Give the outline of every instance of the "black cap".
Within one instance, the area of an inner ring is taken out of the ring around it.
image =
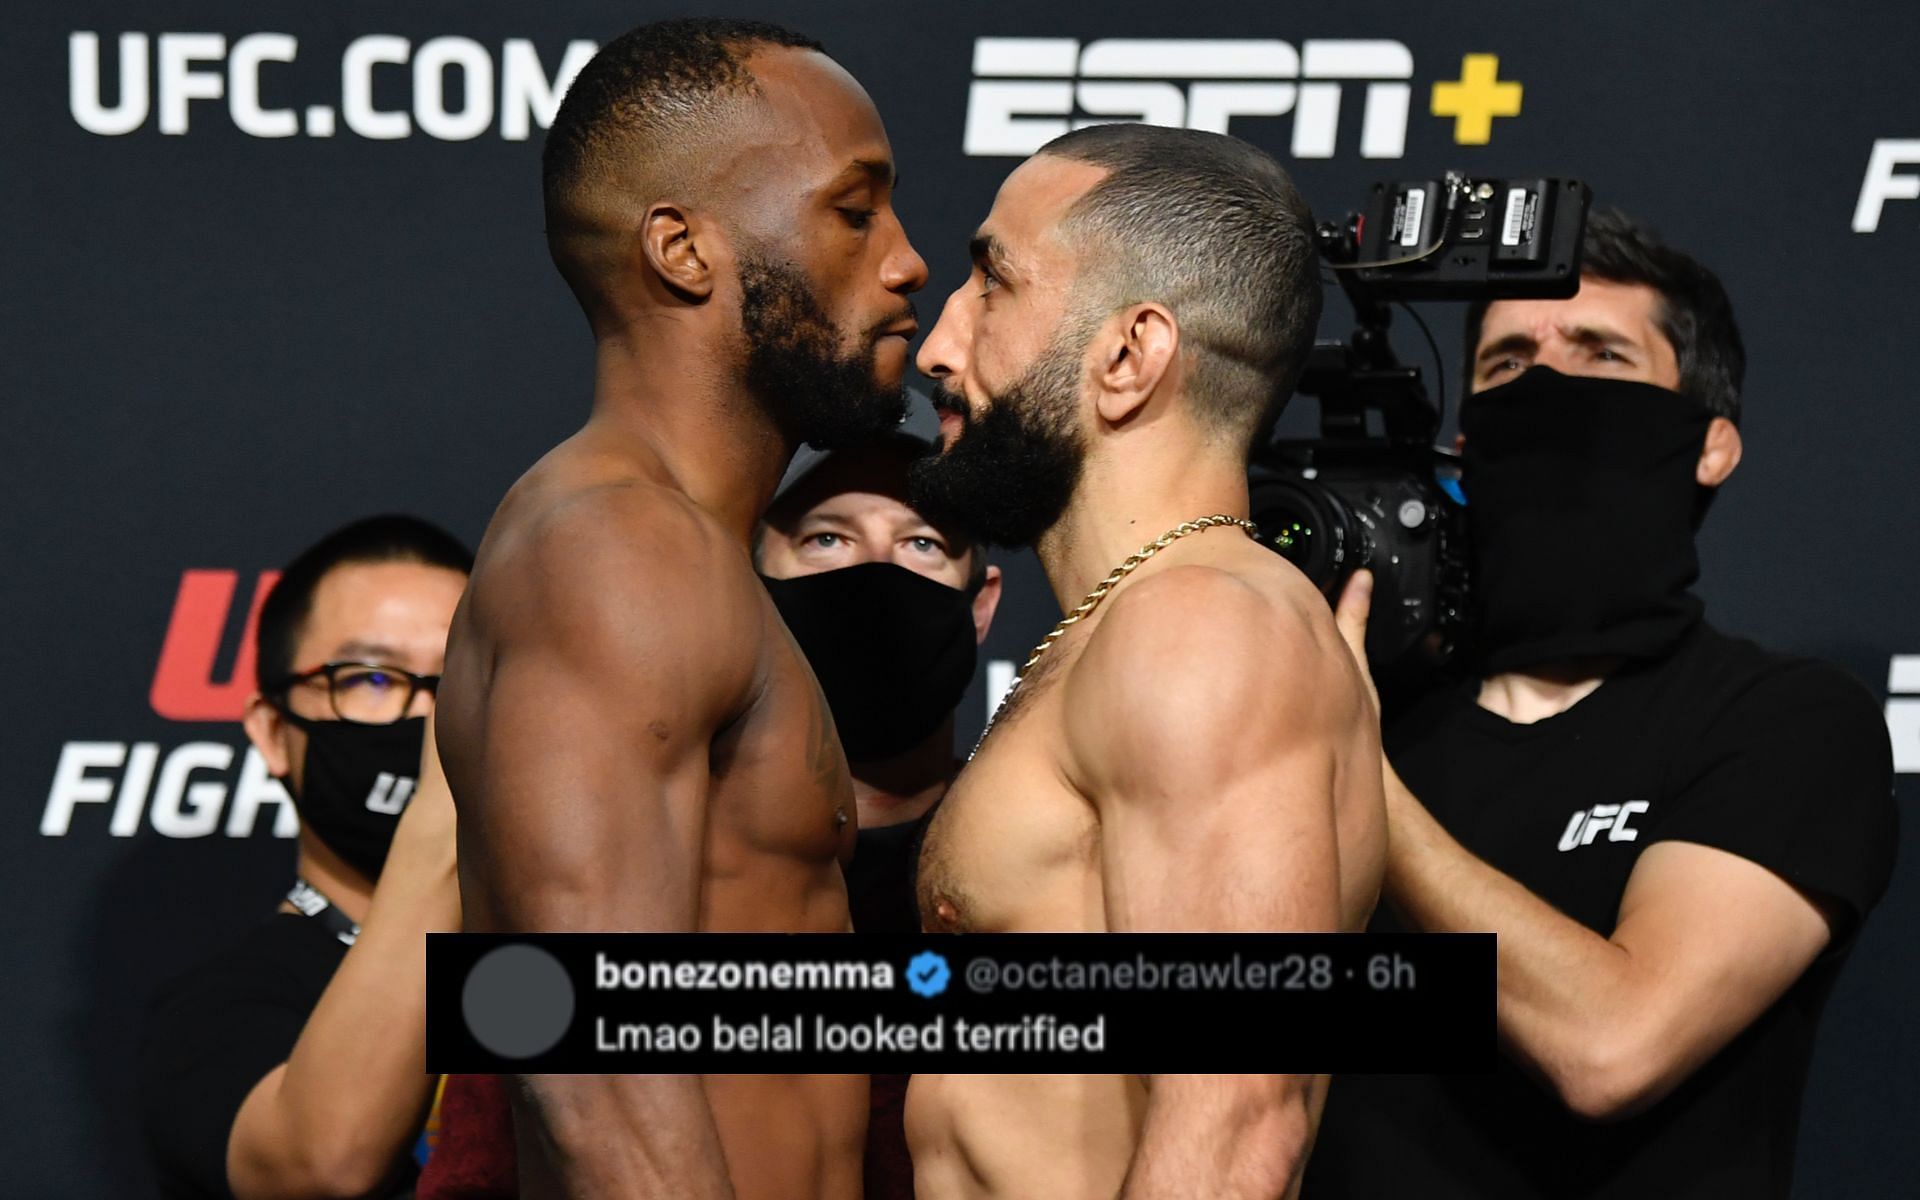
[[[900,425],[869,440],[835,450],[822,450],[803,444],[790,462],[772,501],[777,503],[797,487],[800,483],[837,454],[864,451],[879,445],[897,444],[911,457],[918,457],[938,450],[940,446],[939,420],[928,398],[914,389],[908,389],[907,412]]]

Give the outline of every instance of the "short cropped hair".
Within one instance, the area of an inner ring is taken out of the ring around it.
[[[1079,296],[1115,308],[1148,301],[1163,303],[1174,313],[1193,363],[1192,404],[1197,415],[1215,428],[1248,439],[1268,413],[1291,393],[1312,346],[1322,305],[1312,213],[1285,171],[1271,155],[1239,139],[1209,132],[1123,123],[1092,126],[1065,134],[1042,147],[1039,153],[1105,167],[1110,173],[1076,202],[1061,225],[1079,244]]]
[[[548,230],[561,228],[583,191],[620,176],[622,167],[634,161],[658,171],[684,155],[701,153],[712,144],[715,123],[734,102],[760,93],[746,62],[755,49],[769,45],[821,51],[819,42],[772,23],[722,18],[682,18],[658,21],[629,31],[604,45],[572,82],[547,133],[543,154],[543,188]]]
[[[1661,297],[1656,323],[1676,353],[1680,393],[1703,404],[1711,413],[1739,424],[1746,357],[1730,299],[1719,278],[1695,259],[1662,243],[1656,236],[1616,209],[1592,212],[1585,227],[1581,274],[1614,283],[1644,285]],[[1476,302],[1467,312],[1466,327],[1469,377],[1477,351],[1488,302]]]
[[[321,583],[338,567],[366,563],[411,562],[471,574],[474,557],[464,544],[440,527],[411,515],[389,514],[361,519],[330,533],[289,562],[262,605],[255,634],[257,688],[264,694],[273,695],[295,668],[294,655]]]

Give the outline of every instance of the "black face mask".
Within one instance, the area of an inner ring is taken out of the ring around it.
[[[764,579],[775,604],[819,680],[850,762],[872,762],[903,753],[931,735],[957,706],[973,676],[978,655],[968,593],[890,563],[869,563],[785,580]]]
[[[1570,376],[1536,366],[1514,381],[1472,396],[1462,409],[1463,479],[1473,544],[1477,653],[1486,674],[1593,656],[1653,660],[1668,654],[1701,616],[1702,604],[1687,591],[1698,577],[1693,525],[1701,494],[1694,475],[1711,417],[1700,405],[1665,388],[1638,382]]]
[[[410,718],[386,725],[362,725],[344,721],[311,719],[282,711],[284,716],[307,735],[301,786],[296,790],[289,780],[283,780],[307,829],[351,867],[375,881],[382,870],[399,817],[413,795],[424,745],[425,717]]]

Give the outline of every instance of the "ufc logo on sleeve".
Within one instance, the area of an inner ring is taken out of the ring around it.
[[[1558,849],[1563,852],[1592,844],[1604,831],[1609,841],[1624,842],[1637,840],[1640,832],[1628,824],[1634,816],[1648,811],[1649,802],[1636,800],[1620,804],[1600,804],[1573,814],[1558,842]]]

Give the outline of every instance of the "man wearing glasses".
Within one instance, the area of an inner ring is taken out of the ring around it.
[[[272,1197],[411,1194],[412,1156],[431,1097],[432,1078],[424,1073],[424,933],[459,929],[452,805],[426,732],[451,620],[471,567],[471,553],[451,535],[415,517],[385,516],[359,521],[330,534],[291,562],[262,607],[256,635],[259,688],[244,719],[248,737],[293,797],[301,822],[294,881],[277,914],[228,951],[165,985],[153,999],[139,1064],[143,1118],[162,1194],[169,1197]]]

